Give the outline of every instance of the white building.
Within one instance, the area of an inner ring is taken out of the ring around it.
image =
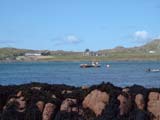
[[[149,53],[153,54],[157,52],[155,51],[149,51]]]
[[[25,56],[41,56],[41,53],[25,53]]]

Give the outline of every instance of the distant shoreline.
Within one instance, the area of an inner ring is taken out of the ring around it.
[[[0,60],[0,63],[10,63],[23,62],[21,63],[26,62],[83,62],[94,61],[105,62],[112,61],[119,62],[123,61],[121,62],[126,61],[126,62],[129,61],[160,61],[160,59],[96,59],[92,58],[94,59],[79,59],[81,60],[75,59],[60,59],[56,60],[58,59],[54,60],[55,59],[49,60],[19,60],[21,61],[17,60]]]
[[[86,50],[80,52],[68,51],[58,50],[54,51],[44,50],[32,50],[27,49],[7,48],[0,48],[0,61],[8,62],[12,62],[16,61],[25,62],[32,61],[30,62],[37,61],[147,61],[159,61],[160,59],[160,46],[159,48],[160,43],[160,39],[156,39],[144,45],[137,47],[128,48],[122,47],[120,46],[113,49],[106,49],[102,50],[94,51],[88,49],[84,49]]]

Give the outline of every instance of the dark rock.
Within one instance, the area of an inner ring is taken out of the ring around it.
[[[61,111],[66,112],[70,112],[75,111],[76,112],[77,111],[78,113],[78,108],[76,108],[77,102],[77,100],[75,99],[68,98],[64,100],[61,105],[60,110]]]
[[[98,85],[94,85],[86,88],[70,86],[66,85],[53,85],[38,83],[32,83],[28,84],[8,86],[0,86],[0,120],[40,120],[44,119],[57,120],[158,120],[160,115],[160,89],[156,88],[147,89],[141,86],[135,85],[123,89],[115,86],[109,83],[103,83]],[[67,103],[63,102],[68,99]],[[43,105],[46,103],[45,107],[45,109]],[[90,94],[93,92],[95,94]]]
[[[119,108],[120,110],[120,115],[124,115],[128,113],[131,107],[131,98],[129,96],[122,94],[120,94],[117,98],[120,102]]]
[[[42,113],[38,108],[36,105],[30,105],[27,109],[26,111],[25,118],[24,120],[42,120]]]
[[[145,103],[144,98],[142,94],[137,94],[135,98],[135,102],[138,109],[143,110],[144,110],[145,106]]]
[[[53,117],[56,107],[57,106],[51,103],[47,103],[45,106],[42,117],[42,120],[52,120],[53,118]]]
[[[36,104],[36,105],[41,113],[42,112],[43,112],[44,107],[45,103],[42,101],[38,101]]]

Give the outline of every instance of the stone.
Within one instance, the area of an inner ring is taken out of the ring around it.
[[[137,94],[135,97],[135,102],[136,104],[138,109],[143,110],[144,110],[145,105],[144,96],[141,94]]]
[[[22,95],[22,91],[19,91],[16,95],[17,97],[21,97]]]
[[[90,93],[84,98],[83,103],[82,103],[84,108],[88,108],[92,110],[96,115],[97,116],[101,115],[103,110],[104,110],[105,106],[108,104],[109,100],[109,96],[106,92],[102,92],[99,90],[96,89],[94,90]]]
[[[120,102],[119,109],[120,109],[120,113],[118,114],[123,115],[128,113],[131,106],[131,101],[129,96],[128,98],[123,95],[120,94],[117,98]]]
[[[4,105],[4,109],[8,108],[6,106],[10,106],[12,104],[14,104],[16,107],[16,111],[20,112],[24,112],[26,107],[26,101],[24,100],[24,96],[21,96],[19,93],[18,97],[19,96],[18,98],[10,98],[7,103],[6,105],[5,107]],[[17,96],[17,95],[16,94],[16,96]]]
[[[79,112],[77,107],[72,107],[72,112]]]
[[[56,105],[55,105],[51,103],[47,103],[45,106],[42,116],[42,120],[51,120],[54,118],[52,118],[56,108]]]
[[[24,99],[24,96],[20,96],[22,97],[18,98],[22,101],[24,101],[25,97]]]
[[[10,98],[6,104],[7,105],[3,106],[3,110],[5,110],[7,107],[8,106],[14,103],[15,105],[16,101],[16,98]]]
[[[17,98],[10,98],[7,103],[9,103],[9,104],[17,100],[15,99]]]
[[[150,92],[149,95],[148,99],[151,100],[158,100],[159,98],[159,93],[157,92]]]
[[[24,112],[26,107],[26,100],[25,102],[23,98],[22,100],[21,96],[20,98],[16,99],[17,104],[18,102],[17,111],[22,112]]]
[[[124,88],[123,87],[122,92],[128,93],[130,91],[129,88]]]
[[[68,98],[64,100],[61,105],[60,110],[60,111],[71,112],[72,110],[72,106],[77,104],[77,100],[75,99]],[[75,108],[74,107],[74,109],[75,109]]]
[[[80,115],[84,114],[83,113],[83,110],[77,106],[77,100],[76,99],[66,98],[62,103],[60,109],[61,112],[68,112],[66,113],[74,112]]]
[[[64,90],[60,93],[63,94],[69,94],[73,92],[70,90]]]
[[[41,87],[38,87],[34,86],[36,87],[31,87],[32,90],[41,90]]]
[[[44,107],[45,103],[42,101],[38,101],[36,104],[37,108],[38,106],[39,111],[43,112]]]
[[[160,97],[160,93],[156,92],[150,92],[148,98],[149,100],[147,104],[147,110],[152,113],[153,116],[154,117],[150,119],[156,120],[160,120],[160,99],[159,95]]]
[[[85,85],[81,87],[82,90],[86,90],[90,88],[89,87]]]
[[[55,96],[54,94],[50,97],[55,98],[56,98],[56,94]]]

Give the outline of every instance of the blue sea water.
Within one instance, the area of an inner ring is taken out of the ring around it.
[[[109,82],[115,85],[123,87],[125,86],[129,86],[135,84],[142,85],[146,87],[160,87],[160,72],[153,73],[144,71],[148,68],[160,68],[160,62],[158,61],[128,61],[124,61],[122,62],[101,62],[101,67],[99,68],[80,68],[79,65],[87,62],[28,62],[4,63],[0,63],[0,84],[2,85],[6,85],[21,84],[33,82],[40,82],[54,84],[63,84],[79,86],[84,85],[89,85],[98,84],[104,81],[105,82]],[[108,69],[106,66],[108,63],[110,66]]]

